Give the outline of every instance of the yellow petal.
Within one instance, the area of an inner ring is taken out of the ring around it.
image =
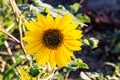
[[[71,55],[70,51],[66,50],[65,46],[62,46],[62,50],[63,48],[62,52],[64,55],[64,59],[66,59],[67,63],[71,61]]]
[[[42,44],[40,42],[36,42],[34,43],[30,43],[26,45],[25,44],[25,49],[30,49],[36,47],[36,46]]]
[[[63,17],[59,22],[57,25],[57,27],[61,30],[63,30],[66,25],[70,24],[70,23],[72,20],[72,16],[68,16],[68,14],[67,14],[64,16]]]
[[[68,50],[73,50],[77,51],[81,50],[81,47],[77,46],[73,46],[66,43],[63,44],[67,47],[66,48],[70,49]]]
[[[84,35],[80,34],[83,32],[79,30],[75,30],[73,31],[72,31],[68,33],[64,34],[64,39],[79,39]]]
[[[20,75],[25,75],[27,73],[23,70],[24,69],[20,67],[19,69],[20,73]]]
[[[69,48],[68,50],[65,45],[61,46],[63,47],[63,51],[68,55],[70,56],[74,56],[73,51],[72,52]]]
[[[48,13],[46,18],[47,22],[48,26],[49,24],[49,28],[54,28],[55,27],[54,22],[55,24],[53,17],[49,14]]]
[[[43,28],[48,28],[47,22],[43,15],[39,14],[37,14],[37,18],[40,25],[41,23],[41,26],[45,27]]]
[[[37,52],[34,54],[33,60],[37,60],[38,61],[39,60],[41,55],[43,54],[41,50]]]
[[[71,32],[72,31],[76,29],[78,25],[77,21],[76,23],[73,23],[68,25],[64,28],[63,33]]]
[[[38,61],[38,65],[43,65],[47,63],[48,62],[49,56],[48,54],[43,54],[39,57],[40,59]]]
[[[30,22],[25,24],[28,30],[33,31],[41,31],[42,30],[42,26],[41,26],[36,22],[30,21]]]
[[[29,43],[30,42],[39,42],[40,40],[39,36],[38,38],[27,36],[22,39],[23,40]]]
[[[21,80],[30,80],[30,76],[27,74],[28,73],[24,71],[23,68],[20,67],[19,69],[20,73],[21,77],[20,75]]]
[[[27,54],[31,54],[38,51],[41,47],[41,44],[39,42],[35,42],[34,44],[31,43],[30,45],[30,43],[25,46],[26,51],[27,49]]]
[[[65,43],[72,46],[81,46],[82,44],[83,43],[77,40],[66,40]]]
[[[57,26],[60,20],[60,15],[58,14],[55,19],[55,28]]]
[[[42,64],[46,64],[48,62],[50,53],[46,47],[45,50],[44,49],[43,54],[40,55],[42,56],[39,56],[38,64],[41,65]]]
[[[49,60],[50,62],[51,67],[52,69],[56,66],[55,55],[54,51],[55,50],[51,51]]]
[[[34,32],[28,31],[27,30],[26,35],[29,36],[37,38],[41,38],[41,37],[43,33],[44,32]]]
[[[60,51],[63,49],[58,49],[55,54],[55,56],[56,64],[60,67],[64,66],[68,66],[67,61],[68,60],[64,59],[64,54]]]
[[[37,60],[35,59],[39,60],[41,55],[44,54],[43,51],[44,49],[45,51],[45,47],[43,46],[38,50],[40,51],[37,51],[34,55],[33,60]]]

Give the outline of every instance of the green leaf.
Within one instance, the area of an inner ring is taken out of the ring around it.
[[[16,63],[15,63],[8,69],[3,73],[3,80],[6,80],[4,79],[8,78],[8,76],[12,71],[13,73],[13,71],[17,65],[19,65],[23,60],[23,59],[19,57],[19,59],[18,57]]]
[[[49,8],[45,8],[44,11],[45,13],[49,13],[49,11],[50,13]]]
[[[65,10],[65,7],[62,5],[58,5],[57,7],[58,9],[62,9]]]
[[[90,23],[91,21],[89,17],[85,14],[79,14],[81,13],[77,14],[76,16],[81,22],[86,23]]]
[[[70,6],[70,12],[73,13],[79,12],[78,11],[80,7],[80,4],[78,3],[74,3],[74,4]]]
[[[81,60],[82,59],[76,59],[73,64],[74,65],[78,66],[78,68],[83,68],[88,69],[88,65]]]
[[[0,0],[0,7],[2,7],[3,1],[4,0]]]
[[[29,74],[34,77],[35,77],[40,73],[39,68],[35,66],[36,67],[30,68]]]
[[[4,43],[4,39],[2,38],[6,38],[6,35],[4,33],[0,32],[0,49],[1,49]]]
[[[66,67],[68,71],[69,70],[74,71],[79,68],[86,69],[88,69],[88,65],[85,63],[80,59],[75,59],[75,60],[71,62],[70,66]]]

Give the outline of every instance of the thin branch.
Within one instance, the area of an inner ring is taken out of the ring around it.
[[[17,6],[14,0],[9,0],[12,6],[12,8],[18,19],[19,17],[20,19],[21,13],[21,12]]]
[[[21,17],[23,19],[26,24],[27,21],[23,15],[20,13],[22,13],[18,7],[15,1],[16,0],[9,0],[11,4],[13,10],[17,17],[17,19],[18,21]]]
[[[19,29],[20,39],[20,45],[25,55],[25,56],[27,60],[26,51],[24,48],[24,45],[22,39],[23,38],[22,31],[22,27],[21,29],[22,25],[22,19],[20,17],[19,22],[19,26],[18,24]]]
[[[19,44],[21,42],[19,40],[9,33],[5,31],[0,29],[0,33],[1,32],[9,36],[10,37]]]
[[[13,38],[9,37],[4,37],[0,36],[0,39],[13,41],[14,43],[15,40]]]
[[[12,52],[7,41],[5,41],[4,44],[7,49],[9,55],[13,57],[12,58],[13,63],[16,63],[16,61],[14,57],[12,56]]]
[[[9,55],[13,57],[12,58],[13,63],[16,63],[16,58],[15,60],[14,56],[11,55],[13,55],[11,50],[7,41],[5,41],[4,44],[7,49]],[[20,73],[19,69],[17,67],[16,69],[18,70],[14,71],[18,74]],[[14,70],[15,70],[15,69],[14,68]]]
[[[22,27],[21,29],[22,23],[22,19],[26,22],[27,22],[23,15],[22,16],[21,12],[18,7],[16,3],[15,4],[15,0],[9,0],[11,4],[12,8],[15,13],[18,20],[19,26],[18,25],[19,29],[20,37],[20,42],[21,48],[22,48],[25,55],[26,57],[26,51],[25,51],[22,39],[23,35],[22,37]]]

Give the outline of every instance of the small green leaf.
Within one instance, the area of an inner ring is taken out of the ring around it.
[[[79,68],[88,69],[88,65],[85,63],[80,59],[76,59],[73,61],[72,62],[70,65],[70,66],[67,67],[68,70],[73,70],[74,71]]]
[[[1,49],[4,43],[4,41],[6,37],[6,35],[4,33],[0,32],[0,48],[1,46],[0,50]]]
[[[81,59],[76,59],[73,64],[73,65],[77,65],[79,68],[83,68],[88,69],[88,65],[84,63]]]
[[[49,11],[50,13],[49,8],[45,8],[44,11],[45,13],[49,13]]]
[[[90,23],[91,21],[89,17],[85,14],[77,14],[76,16],[81,22],[86,23]]]
[[[58,9],[62,9],[65,10],[65,7],[62,5],[58,5],[57,7]]]
[[[35,77],[40,73],[38,68],[36,67],[32,67],[34,68],[30,68],[29,74],[34,77]]]
[[[75,13],[79,10],[80,6],[80,4],[79,3],[75,3],[69,7],[71,8],[70,11],[71,13]]]

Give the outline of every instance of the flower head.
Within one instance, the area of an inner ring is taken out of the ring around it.
[[[29,31],[26,32],[27,36],[22,39],[27,42],[27,46],[26,44],[25,49],[26,49],[28,54],[33,54],[34,52],[34,56],[33,58],[37,61],[39,65],[43,64],[47,64],[45,63],[49,62],[52,69],[53,68],[57,65],[60,67],[65,66],[67,66],[69,61],[71,61],[71,57],[74,56],[73,53],[74,49],[76,51],[81,50],[81,47],[79,47],[83,44],[77,39],[80,39],[82,36],[82,31],[76,29],[78,25],[78,23],[71,23],[72,19],[72,16],[70,16],[67,14],[61,18],[60,15],[57,15],[57,17],[55,19],[49,14],[45,17],[40,14],[37,15],[38,21],[36,22],[31,21],[28,23],[26,23],[26,27],[27,27]]]

